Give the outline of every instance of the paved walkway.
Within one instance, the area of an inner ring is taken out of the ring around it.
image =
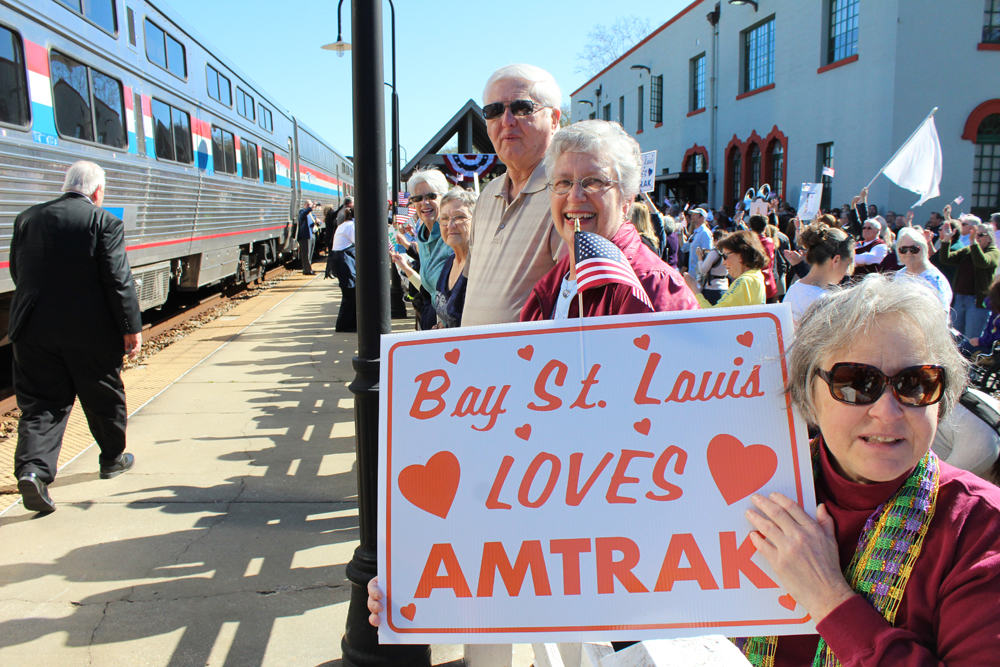
[[[298,276],[244,303],[219,320],[150,358],[145,367],[126,374],[130,402],[129,451],[136,454],[136,469],[112,480],[98,479],[96,446],[85,451],[63,468],[50,490],[59,510],[41,517],[14,504],[0,518],[0,665],[77,667],[307,665],[338,665],[350,589],[344,570],[358,542],[356,492],[351,358],[355,353],[355,336],[333,332],[340,297],[336,282]],[[435,663],[458,658],[460,647],[435,647]]]

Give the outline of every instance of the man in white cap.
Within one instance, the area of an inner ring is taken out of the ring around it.
[[[699,261],[697,251],[698,247],[704,249],[706,253],[713,247],[712,234],[706,222],[710,213],[702,206],[689,210],[689,239],[686,244],[688,252],[688,273],[697,280]]]

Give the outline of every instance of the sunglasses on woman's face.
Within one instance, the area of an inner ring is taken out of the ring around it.
[[[919,254],[921,250],[920,246],[914,245],[910,245],[906,246],[902,246],[898,247],[898,252],[901,254],[906,254],[910,253],[915,254]]]
[[[990,234],[986,233],[978,233],[977,236],[977,238],[989,238],[990,236]]]
[[[434,201],[439,197],[438,193],[432,192],[425,195],[411,195],[409,201],[413,203],[417,203],[421,202],[425,198],[430,201]]]
[[[937,365],[925,365],[909,367],[890,377],[874,366],[854,363],[836,363],[829,372],[818,368],[815,373],[828,384],[831,396],[837,401],[851,405],[870,405],[879,400],[886,388],[890,388],[897,401],[902,405],[913,407],[929,406],[940,401],[943,395],[945,376],[944,368]]]

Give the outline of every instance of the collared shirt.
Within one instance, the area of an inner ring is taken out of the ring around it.
[[[689,252],[688,273],[694,277],[699,276],[699,261],[696,251],[697,248],[702,248],[707,252],[714,247],[713,241],[711,233],[706,225],[702,224],[692,234],[689,245]]]
[[[503,195],[509,186],[510,178],[506,173],[490,182],[483,190],[473,214],[470,237],[470,256],[468,262],[468,281],[462,326],[470,326],[517,322],[521,311],[536,282],[554,266],[565,247],[552,222],[550,202],[543,164],[539,163],[516,198],[508,205]]]

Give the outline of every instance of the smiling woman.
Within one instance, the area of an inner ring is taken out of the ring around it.
[[[759,533],[750,533],[755,547],[771,563],[783,588],[814,619],[819,636],[751,637],[734,640],[754,666],[851,664],[859,666],[974,665],[995,663],[1000,623],[1000,490],[975,476],[940,462],[930,448],[939,421],[951,411],[965,385],[965,363],[952,342],[936,296],[913,280],[891,281],[877,274],[814,303],[803,316],[790,355],[788,391],[799,412],[822,433],[812,444],[818,506],[815,520],[782,494],[754,495],[747,516]]]
[[[697,303],[678,273],[644,245],[628,217],[631,206],[639,187],[640,160],[638,144],[616,123],[593,120],[576,123],[557,131],[546,154],[544,164],[550,192],[551,213],[554,226],[569,251],[535,286],[520,314],[521,321],[581,317],[577,291],[576,228],[609,240],[602,252],[610,261],[622,256],[627,261],[655,311],[697,309]],[[651,307],[624,282],[612,282],[583,291],[583,316],[650,313]]]

